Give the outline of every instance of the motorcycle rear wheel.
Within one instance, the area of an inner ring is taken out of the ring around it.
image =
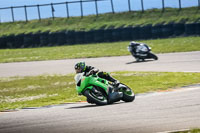
[[[97,105],[107,105],[108,103],[106,96],[102,95],[104,94],[98,95],[94,93],[94,92],[90,90],[86,90],[84,93],[85,97],[86,96],[88,100],[89,101],[96,104]]]

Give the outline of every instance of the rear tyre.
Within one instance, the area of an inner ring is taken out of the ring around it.
[[[86,90],[84,93],[84,94],[87,98],[88,101],[90,101],[90,103],[95,103],[97,105],[107,105],[108,102],[106,96],[105,96],[100,92],[97,94],[96,95],[93,91],[89,90]]]

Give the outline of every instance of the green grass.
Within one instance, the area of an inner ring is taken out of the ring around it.
[[[0,111],[9,109],[13,109],[17,108],[42,106],[69,102],[86,101],[85,97],[77,95],[75,88],[74,78],[74,74],[70,74],[68,75],[47,75],[23,77],[18,77],[0,78]],[[131,87],[134,91],[136,93],[152,92],[157,91],[172,89],[183,86],[192,84],[196,84],[200,83],[200,73],[194,73],[172,72],[130,72],[126,71],[124,72],[115,72],[111,73],[112,76],[120,80],[121,82],[126,84]]]
[[[0,52],[0,63],[11,62],[33,61],[46,60],[56,60],[60,59],[79,58],[101,57],[104,56],[116,56],[129,55],[131,54],[127,51],[127,47],[129,43],[130,42],[126,41],[125,42],[103,43],[93,44],[62,46],[50,47],[34,48],[12,49],[1,49]],[[178,38],[161,39],[153,40],[149,40],[139,41],[142,42],[147,43],[148,45],[152,47],[152,51],[156,53],[160,53],[179,52],[196,51],[200,51],[200,37],[182,37]]]
[[[33,61],[46,60],[56,60],[60,59],[79,58],[101,57],[106,56],[116,56],[129,55],[131,54],[127,51],[127,47],[129,43],[128,41],[123,41],[125,42],[102,43],[93,44],[77,45],[70,45],[64,46],[48,47],[34,48],[12,49],[1,49],[0,52],[0,63],[11,62]],[[141,40],[138,42],[143,42],[148,44],[148,45],[152,47],[152,51],[156,53],[180,52],[193,51],[200,51],[200,37],[180,37],[178,38],[161,39],[151,40]]]
[[[182,131],[172,132],[175,133],[200,133],[200,129],[196,128],[198,129],[193,129],[186,131]]]
[[[30,33],[47,32],[45,31],[51,32],[64,31],[62,30],[88,31],[94,29],[104,29],[113,28],[124,27],[142,25],[146,25],[150,24],[154,25],[158,24],[179,23],[187,23],[200,22],[200,16],[199,12],[198,7],[191,7],[189,8],[184,8],[181,10],[176,9],[178,8],[166,8],[165,13],[164,11],[163,13],[161,9],[154,9],[148,10],[143,13],[140,11],[124,12],[112,14],[113,13],[102,14],[97,17],[96,15],[92,15],[83,17],[83,18],[79,17],[63,18],[56,18],[55,20],[49,19],[43,19],[40,23],[38,20],[34,20],[27,22],[16,22],[4,23],[0,24],[0,36],[7,35],[16,34],[14,35],[25,33]]]

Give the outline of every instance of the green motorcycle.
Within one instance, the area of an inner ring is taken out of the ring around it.
[[[75,75],[76,89],[79,95],[83,95],[87,97],[87,102],[90,103],[98,105],[104,105],[111,104],[118,101],[122,100],[126,102],[132,102],[135,98],[134,92],[133,92],[131,88],[130,88],[124,84],[120,83],[117,87],[105,79],[98,77],[97,74],[87,75],[87,76],[83,73],[79,73]]]

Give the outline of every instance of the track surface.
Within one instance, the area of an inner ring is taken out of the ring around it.
[[[182,89],[177,91],[169,92],[154,93],[150,94],[145,94],[137,96],[135,101],[130,103],[126,103],[122,102],[111,105],[105,106],[98,106],[92,105],[85,103],[69,104],[65,104],[56,106],[52,106],[40,108],[29,108],[25,109],[15,112],[4,113],[0,113],[0,133],[68,133],[106,133],[110,132],[117,133],[149,133],[162,132],[171,130],[186,129],[190,128],[199,127],[200,129],[200,102],[199,98],[200,94],[200,86],[193,86],[192,88]]]
[[[126,70],[133,71],[160,71],[181,72],[200,72],[200,51],[196,51],[198,52],[190,52],[176,53],[162,54],[158,54],[159,60],[155,61],[151,60],[145,62],[139,63],[135,62],[135,59],[131,56],[106,57],[98,58],[75,59],[62,60],[46,61],[29,62],[11,63],[0,63],[0,77],[19,76],[37,75],[46,74],[63,74],[74,73],[74,64],[80,61],[84,61],[87,63],[86,64],[94,66],[98,68],[103,71],[109,71],[107,72],[118,71],[128,71]]]
[[[24,109],[14,112],[0,112],[0,133],[42,133],[46,132],[51,133],[59,132],[74,133],[105,133],[109,132],[118,133],[151,133],[168,131],[200,127],[200,102],[199,98],[200,94],[200,85],[199,85],[178,89],[175,90],[177,91],[142,94],[136,96],[136,101],[129,103],[120,102],[112,105],[104,106],[97,106],[86,103],[66,104],[37,108],[30,108]],[[159,55],[159,61],[150,61],[142,63],[135,63],[133,58],[130,56],[99,58],[82,59],[87,63],[95,66],[105,71],[129,70],[136,71],[187,71],[200,72],[200,52],[189,52],[185,53],[163,54]],[[50,74],[57,73],[64,74],[73,72],[72,66],[81,59],[72,59],[73,60],[46,61],[38,62],[16,63],[12,63],[0,64],[1,77],[19,75],[23,76],[28,75],[34,75],[46,73]],[[10,70],[10,73],[6,72]],[[16,70],[11,71],[12,69]]]

